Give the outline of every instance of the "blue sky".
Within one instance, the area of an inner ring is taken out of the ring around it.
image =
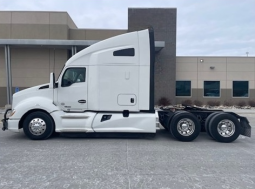
[[[255,56],[255,0],[72,0],[74,1],[63,0],[0,0],[0,10],[47,11],[67,11],[79,28],[98,28],[121,29],[127,29],[127,24],[128,8],[136,7],[149,8],[154,7],[158,8],[162,7],[166,8],[177,8],[177,56],[246,56],[246,52],[249,52],[249,56]]]

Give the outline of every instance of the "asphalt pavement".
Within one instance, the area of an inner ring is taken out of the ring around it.
[[[13,133],[9,131],[0,131],[0,189],[23,188],[29,189],[36,188],[83,188],[96,188],[111,189],[134,188],[189,189],[193,188],[204,189],[208,188],[215,189],[235,189],[255,188],[255,111],[243,112],[239,115],[247,116],[253,128],[251,138],[240,136],[235,142],[227,144],[215,142],[205,133],[201,133],[195,141],[191,142],[181,142],[177,141],[164,130],[159,130],[155,138],[149,139],[145,137],[138,138],[130,136],[129,138],[99,137],[90,137],[70,135],[64,135],[56,136],[47,140],[39,141],[34,141],[27,139],[23,133]],[[0,119],[3,115],[4,114],[0,114]]]

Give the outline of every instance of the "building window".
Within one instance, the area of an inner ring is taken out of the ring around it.
[[[249,82],[247,81],[233,81],[233,97],[248,97],[249,86]]]
[[[191,81],[176,81],[176,96],[191,96]]]
[[[204,81],[204,96],[207,97],[219,97],[220,95],[220,81]]]

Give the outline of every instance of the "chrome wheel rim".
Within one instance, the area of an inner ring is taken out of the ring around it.
[[[235,125],[231,120],[225,119],[223,120],[218,123],[217,130],[219,134],[223,137],[231,137],[235,132]]]
[[[180,134],[183,136],[189,136],[193,134],[195,130],[195,126],[194,122],[190,119],[186,118],[182,119],[177,123],[177,130],[179,133]]]
[[[46,124],[44,120],[40,118],[35,118],[31,120],[29,124],[29,129],[31,133],[38,136],[38,135],[42,135],[46,130]]]

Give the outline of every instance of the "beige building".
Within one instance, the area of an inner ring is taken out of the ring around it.
[[[11,64],[11,72],[9,80],[11,83],[11,88],[9,93],[14,93],[15,89],[20,90],[37,85],[49,82],[49,75],[51,71],[58,75],[66,61],[76,52],[100,40],[121,34],[126,33],[128,30],[110,30],[78,29],[74,22],[66,12],[40,12],[6,11],[0,11],[0,107],[11,102],[8,98],[8,77],[7,64]],[[8,50],[10,55],[10,59],[7,63],[8,57]]]
[[[128,30],[90,29],[81,29],[77,27],[67,12],[43,12],[11,11],[0,11],[0,107],[5,105],[11,103],[11,95],[17,91],[37,85],[49,82],[49,75],[51,71],[58,75],[66,61],[77,52],[101,40],[131,31],[145,28],[149,25],[153,25],[155,32],[155,51],[156,55],[155,72],[155,103],[162,97],[170,98],[173,103],[180,103],[185,99],[199,100],[205,103],[210,100],[215,100],[223,102],[230,99],[234,101],[253,99],[255,94],[255,57],[176,57],[176,9],[129,9]]]
[[[255,100],[255,57],[202,57],[177,57],[176,62],[176,98],[177,103],[181,103],[183,101],[187,99],[193,100],[199,100],[205,103],[209,101],[220,101],[222,105],[226,100],[233,103],[237,103],[240,101],[247,101],[251,99]]]

